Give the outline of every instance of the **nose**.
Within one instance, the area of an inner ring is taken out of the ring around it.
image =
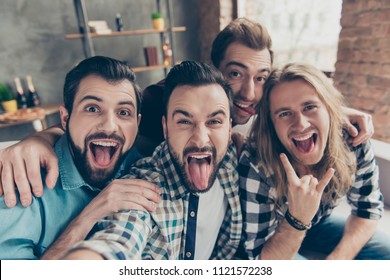
[[[253,79],[249,78],[247,79],[246,79],[242,85],[240,92],[240,96],[243,100],[248,101],[254,101],[256,96],[255,91],[255,84]]]
[[[197,147],[201,148],[206,146],[209,142],[209,133],[208,128],[201,124],[199,124],[194,127],[193,132],[191,139],[191,144]]]
[[[294,121],[294,128],[298,130],[298,131],[302,131],[309,127],[311,125],[308,119],[305,115],[301,113],[297,113],[295,116]]]
[[[116,120],[116,114],[113,112],[108,112],[103,115],[98,118],[100,118],[98,128],[98,130],[102,131],[108,134],[110,134],[117,131],[118,127]]]

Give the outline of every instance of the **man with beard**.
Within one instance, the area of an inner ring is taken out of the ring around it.
[[[153,210],[152,203],[159,201],[157,188],[149,183],[132,180],[121,181],[112,179],[119,178],[139,157],[138,152],[132,147],[137,133],[140,116],[138,112],[140,107],[140,89],[135,83],[135,75],[127,64],[107,57],[93,57],[83,61],[67,74],[63,90],[64,105],[60,107],[61,125],[66,132],[55,145],[55,152],[58,158],[59,178],[54,189],[45,191],[42,197],[33,199],[30,207],[25,208],[19,205],[11,209],[6,207],[3,196],[0,201],[0,259],[36,259],[42,257],[46,258],[57,257],[76,242],[84,239],[97,221],[113,212],[124,209],[140,209]],[[64,234],[56,243],[52,244],[75,217]],[[140,198],[141,191],[144,197]]]
[[[263,93],[263,86],[271,70],[273,58],[272,41],[265,27],[256,22],[243,18],[238,18],[230,23],[218,34],[213,43],[211,53],[211,61],[224,75],[232,89],[234,101],[232,116],[234,130],[245,134],[255,114],[255,107],[262,97]],[[53,187],[57,174],[56,165],[51,163],[56,160],[52,152],[52,147],[59,136],[53,136],[53,134],[63,135],[59,128],[52,128],[45,132],[41,132],[36,136],[19,143],[0,152],[0,165],[6,166],[10,172],[6,174],[2,171],[2,180],[7,206],[12,207],[17,203],[13,185],[17,185],[23,206],[28,206],[31,200],[31,192],[36,196],[40,196],[43,192],[39,170],[39,163],[48,169],[48,186]],[[143,155],[150,155],[154,148],[164,140],[164,136],[161,121],[164,109],[162,105],[164,81],[145,89],[143,93],[142,119],[139,130],[139,136],[135,144]],[[343,108],[345,119],[349,134],[353,137],[353,145],[355,146],[365,141],[373,135],[373,126],[370,115],[348,108]],[[18,181],[8,174],[12,174],[12,170],[16,170],[19,175]],[[40,159],[34,164],[27,164],[32,159]],[[0,180],[0,195],[3,193]],[[352,124],[357,124],[358,129]],[[32,145],[35,149],[29,149]]]
[[[99,231],[88,240],[77,245],[65,258],[72,259],[231,259],[240,241],[242,225],[241,213],[238,194],[237,159],[236,148],[230,141],[231,131],[231,92],[222,75],[217,69],[202,63],[186,61],[173,67],[166,79],[164,97],[165,110],[162,120],[166,141],[158,146],[151,157],[142,159],[135,164],[130,171],[131,177],[148,180],[160,186],[162,201],[153,213],[132,210],[114,214],[98,223],[103,229]]]

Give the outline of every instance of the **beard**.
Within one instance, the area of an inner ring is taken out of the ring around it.
[[[187,147],[183,152],[183,158],[185,158],[187,154],[195,152],[211,152],[213,160],[210,163],[213,167],[209,177],[208,184],[207,188],[203,190],[199,190],[195,185],[190,179],[187,174],[184,162],[180,160],[179,155],[175,152],[173,148],[170,144],[169,137],[167,137],[167,142],[169,150],[171,156],[176,170],[180,178],[184,183],[186,188],[193,193],[205,193],[210,190],[214,183],[217,177],[217,172],[219,169],[222,161],[216,162],[216,151],[215,147],[205,147],[201,148],[193,147]]]
[[[69,132],[68,122],[67,127],[66,133],[67,137],[73,157],[74,163],[83,179],[91,186],[101,189],[105,187],[110,180],[114,179],[114,177],[126,156],[129,151],[123,152],[121,149],[119,152],[119,156],[117,161],[112,169],[97,169],[92,167],[88,159],[87,154],[87,150],[88,145],[87,143],[93,139],[99,139],[103,138],[114,139],[120,141],[123,145],[124,139],[116,135],[108,135],[104,133],[96,133],[88,136],[84,141],[84,145],[83,149],[75,144]]]

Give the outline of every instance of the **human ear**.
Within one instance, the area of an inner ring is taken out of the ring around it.
[[[167,138],[167,125],[165,116],[162,117],[162,122],[164,137],[165,141]]]
[[[60,109],[60,115],[61,125],[64,131],[66,131],[66,125],[68,121],[69,117],[69,114],[66,108],[62,105],[61,105],[59,109]]]

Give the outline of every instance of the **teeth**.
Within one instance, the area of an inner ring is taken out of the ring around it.
[[[310,134],[305,136],[298,137],[294,137],[292,138],[296,141],[304,141],[312,137],[313,135],[313,133]]]
[[[113,142],[107,142],[98,141],[94,142],[91,142],[95,145],[97,145],[107,147],[116,147],[117,145],[117,143]]]
[[[247,108],[251,106],[252,105],[247,105],[236,102],[235,103],[236,105],[241,108]]]
[[[190,158],[201,159],[207,158],[210,156],[208,155],[194,155],[189,157],[192,157]]]

